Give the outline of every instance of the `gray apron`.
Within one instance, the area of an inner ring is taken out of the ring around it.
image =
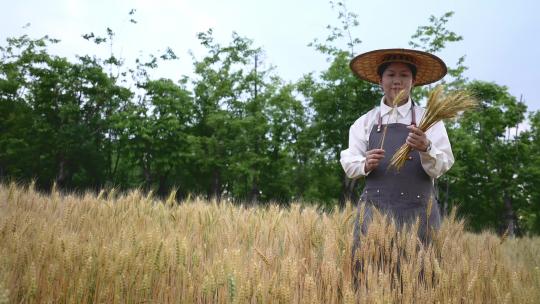
[[[419,238],[425,243],[430,242],[430,229],[438,230],[440,226],[440,214],[437,202],[434,197],[433,180],[424,170],[421,164],[419,151],[414,150],[409,154],[409,158],[398,173],[394,168],[387,169],[393,155],[405,142],[410,131],[405,124],[397,123],[387,124],[387,131],[384,143],[385,157],[380,161],[379,166],[366,176],[365,186],[359,200],[354,229],[354,237],[352,251],[352,260],[356,250],[360,245],[360,233],[365,235],[373,214],[372,208],[374,207],[393,218],[398,228],[405,224],[413,224],[420,216]],[[368,150],[380,148],[384,130],[381,117],[379,112],[377,125],[372,128],[369,138]],[[360,212],[360,204],[365,204],[364,220],[360,228],[359,222]],[[428,222],[426,215],[429,199],[433,200]],[[360,267],[355,262],[353,269],[355,276]],[[412,124],[416,124],[414,112],[414,106],[412,106]]]

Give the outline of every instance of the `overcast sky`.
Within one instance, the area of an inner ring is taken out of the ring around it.
[[[62,41],[52,49],[54,53],[71,58],[75,55],[94,54],[100,51],[80,37],[85,33],[104,34],[106,27],[111,27],[117,34],[114,46],[114,52],[130,61],[140,54],[154,54],[170,46],[179,56],[181,61],[166,64],[153,76],[177,79],[192,72],[192,62],[187,50],[192,50],[199,59],[205,52],[197,43],[196,33],[212,27],[218,41],[227,44],[233,31],[254,40],[254,44],[264,49],[266,63],[276,66],[276,74],[289,81],[295,81],[304,74],[324,70],[328,64],[323,57],[307,45],[315,38],[324,39],[327,35],[326,24],[337,24],[336,14],[326,0],[230,0],[226,1],[192,0],[24,0],[12,1],[0,0],[0,44],[5,45],[5,38],[26,34],[36,38],[47,34]],[[512,1],[492,0],[421,1],[417,0],[357,1],[348,0],[349,10],[359,15],[360,25],[352,34],[363,41],[355,52],[359,53],[380,48],[408,47],[408,41],[419,25],[426,25],[430,15],[440,16],[447,11],[456,12],[446,27],[465,38],[460,42],[450,44],[439,56],[453,67],[460,56],[466,55],[465,64],[470,68],[466,73],[467,78],[494,82],[509,87],[509,91],[518,98],[522,95],[530,110],[540,110],[540,63],[539,22],[540,0],[516,0]],[[135,8],[137,24],[129,23],[128,11]],[[28,23],[32,24],[27,28],[22,27]]]

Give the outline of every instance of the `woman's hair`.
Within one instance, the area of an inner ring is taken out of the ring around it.
[[[391,63],[395,63],[393,62],[386,62],[379,65],[379,66],[377,70],[378,75],[382,78],[382,75]],[[408,66],[411,71],[414,80],[416,78],[417,70],[416,66],[412,64],[408,63],[403,63]]]

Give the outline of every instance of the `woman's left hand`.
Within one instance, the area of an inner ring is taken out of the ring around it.
[[[406,140],[406,142],[410,147],[419,151],[426,152],[428,148],[430,143],[425,134],[422,130],[418,128],[414,125],[411,125],[407,127],[410,131],[410,132]]]

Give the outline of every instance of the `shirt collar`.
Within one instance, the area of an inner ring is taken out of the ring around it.
[[[408,101],[404,104],[398,107],[397,108],[398,112],[402,117],[406,116],[411,106],[412,101],[410,97],[409,97]],[[381,115],[381,117],[389,113],[392,109],[392,107],[390,107],[384,103],[384,99],[385,97],[383,96],[380,103]]]

